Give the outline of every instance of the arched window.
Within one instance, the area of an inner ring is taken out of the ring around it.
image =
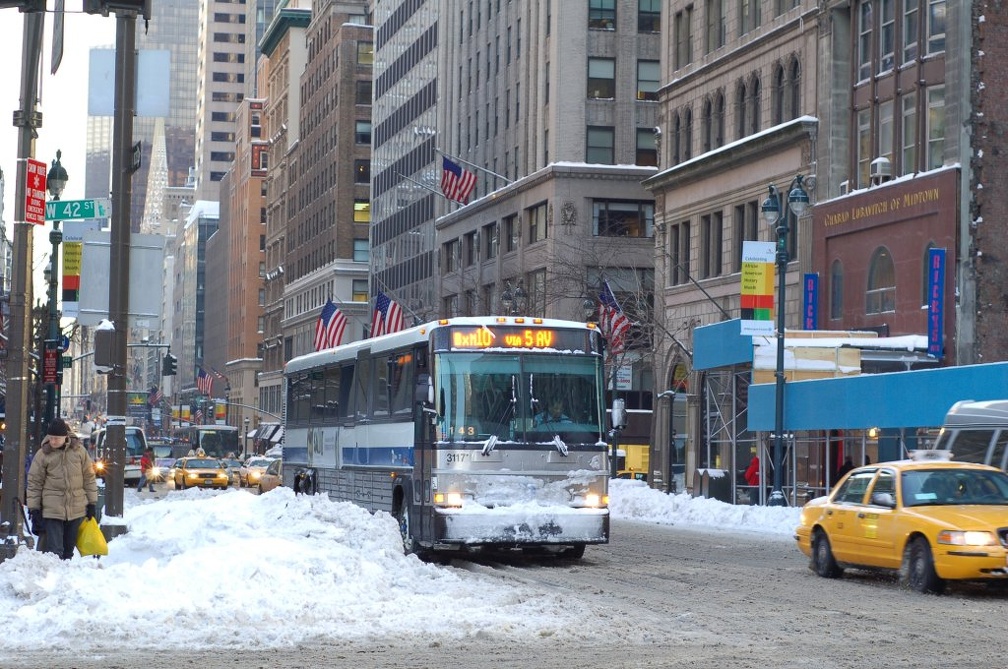
[[[681,117],[679,113],[675,113],[673,120],[673,136],[671,161],[673,165],[680,163],[682,153],[681,150],[682,136]]]
[[[749,123],[747,117],[748,105],[746,85],[744,81],[740,81],[737,86],[736,93],[735,113],[736,117],[736,136],[740,139],[746,136],[748,132]]]
[[[773,113],[773,124],[776,125],[783,123],[785,116],[785,84],[784,69],[782,65],[777,65],[774,70],[773,79],[773,92],[774,96]]]
[[[726,106],[724,92],[718,91],[715,96],[714,119],[714,129],[713,148],[724,146]]]
[[[890,252],[886,247],[882,246],[876,249],[870,262],[866,295],[866,314],[877,314],[895,311],[895,297],[896,293],[894,261]]]
[[[683,130],[682,157],[684,161],[688,160],[692,157],[693,129],[692,108],[688,107],[683,111]]]
[[[713,148],[714,130],[714,110],[712,101],[708,99],[704,101],[702,116],[702,146],[703,152],[708,152]]]
[[[832,262],[830,273],[830,295],[829,312],[831,320],[840,320],[843,316],[843,269],[841,260],[837,259]]]
[[[921,306],[926,307],[929,303],[929,297],[928,290],[930,281],[929,276],[929,254],[931,249],[936,247],[935,243],[931,241],[926,246],[924,250],[921,265]]]
[[[749,87],[749,96],[750,110],[748,115],[749,125],[749,132],[754,134],[760,131],[761,125],[761,83],[758,76],[754,76]]]
[[[793,58],[790,67],[789,75],[790,97],[789,103],[790,105],[790,119],[798,118],[800,114],[800,66],[797,58]]]

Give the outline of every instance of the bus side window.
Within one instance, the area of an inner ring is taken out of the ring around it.
[[[1000,468],[1004,470],[1008,467],[1008,440],[1008,429],[999,430],[994,446],[989,464]]]
[[[994,434],[991,429],[973,429],[959,428],[951,444],[950,449],[953,454],[953,458],[958,461],[976,463],[985,463],[989,462],[987,458]]]

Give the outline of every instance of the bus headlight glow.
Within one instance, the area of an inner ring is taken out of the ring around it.
[[[600,496],[595,493],[590,493],[585,496],[585,505],[591,507],[598,507],[600,502]]]
[[[462,507],[462,497],[461,493],[455,492],[437,492],[434,496],[434,503],[439,506],[446,507]]]

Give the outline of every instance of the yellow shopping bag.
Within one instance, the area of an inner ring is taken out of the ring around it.
[[[108,555],[108,546],[105,538],[95,518],[84,520],[81,524],[79,529],[76,543],[76,547],[82,556],[87,556]]]

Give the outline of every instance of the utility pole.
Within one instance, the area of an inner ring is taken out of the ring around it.
[[[112,176],[112,210],[110,246],[109,316],[114,326],[113,349],[114,365],[107,382],[108,404],[107,438],[111,454],[111,466],[106,484],[105,513],[103,517],[121,518],[123,514],[123,492],[126,445],[127,375],[127,355],[129,291],[129,255],[131,228],[130,216],[132,165],[128,159],[131,153],[135,99],[135,51],[136,11],[116,9],[116,41],[114,97]],[[125,525],[117,523],[102,526],[104,533],[110,538],[125,531]]]
[[[28,387],[30,383],[29,356],[32,292],[31,270],[33,253],[33,229],[26,219],[26,203],[29,160],[34,158],[35,139],[42,124],[41,113],[36,111],[39,66],[44,28],[44,11],[24,13],[20,109],[14,112],[14,124],[18,129],[18,152],[13,239],[12,286],[10,297],[10,324],[8,354],[7,408],[8,430],[3,450],[2,505],[0,509],[0,540],[0,561],[15,555],[21,542],[22,528],[22,504],[21,493],[25,486],[24,474],[27,442]]]

